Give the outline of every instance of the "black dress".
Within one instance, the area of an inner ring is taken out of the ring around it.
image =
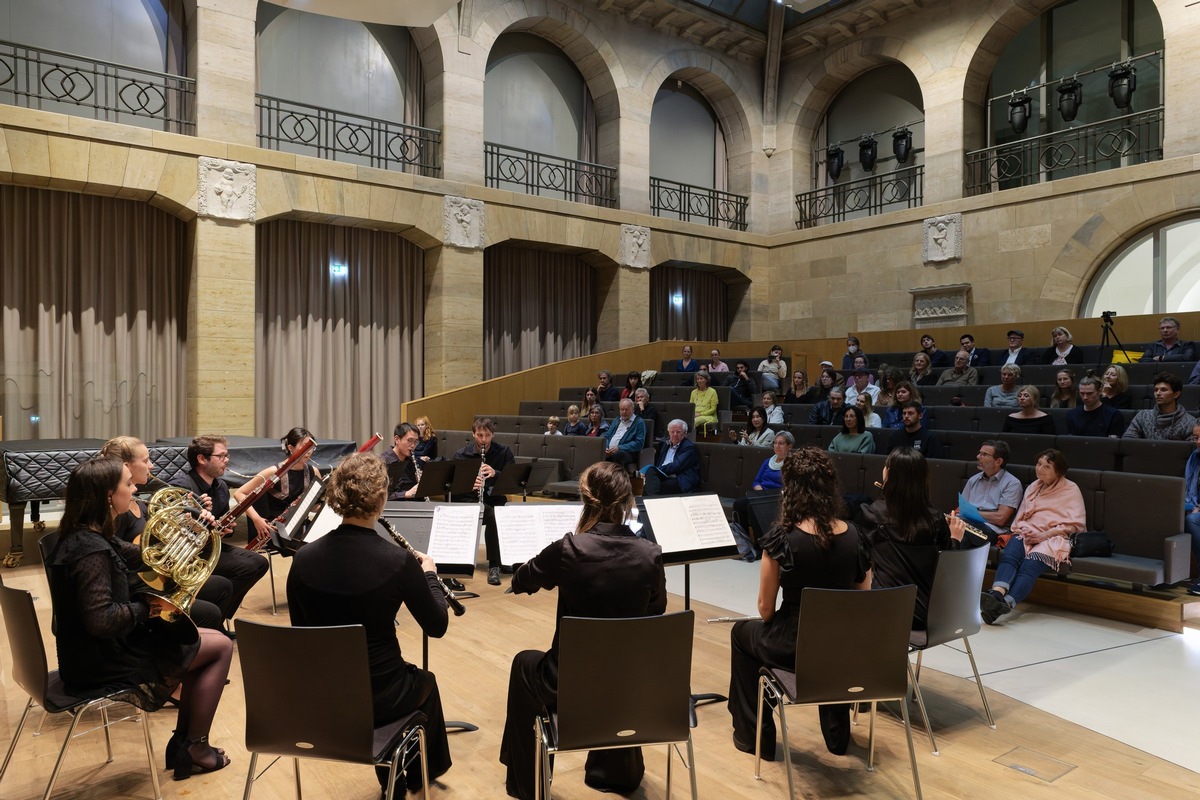
[[[512,578],[512,592],[520,594],[558,587],[557,619],[567,616],[610,618],[662,615],[666,607],[665,574],[660,546],[638,537],[625,525],[600,523],[586,533],[566,535],[517,569]],[[510,797],[529,798],[534,797],[534,755],[533,725],[537,714],[556,707],[558,671],[558,625],[549,651],[523,650],[513,660],[509,683],[507,713],[499,760],[507,766],[506,788]],[[645,771],[640,747],[590,752],[585,767],[585,783],[596,789],[628,793],[637,788]]]
[[[195,629],[186,623],[149,623],[149,605],[142,599],[130,600],[130,563],[140,563],[140,550],[121,540],[108,540],[89,528],[65,532],[49,558],[49,577],[55,615],[55,630],[60,675],[68,692],[82,697],[98,697],[117,689],[125,689],[118,698],[147,711],[157,710],[171,697],[200,648]]]
[[[799,620],[801,595],[803,588],[850,589],[863,582],[870,565],[868,543],[854,523],[849,523],[846,532],[834,536],[828,550],[819,549],[814,536],[798,529],[773,528],[760,542],[765,552],[782,565],[791,564],[791,569],[780,569],[781,605],[769,621],[742,621],[734,624],[731,634],[731,674],[728,705],[733,721],[735,739],[753,752],[759,670],[764,665],[793,670],[796,663],[796,639]],[[830,752],[843,754],[848,746],[850,735],[849,705],[819,706],[821,727]],[[762,730],[762,755],[768,760],[774,760],[776,745],[774,717],[764,709]]]
[[[1002,429],[1002,433],[1057,435],[1057,430],[1053,417],[1047,414],[1034,418],[1016,417],[1010,414],[1006,418]]]
[[[927,521],[918,528],[911,542],[900,538],[888,513],[885,502],[881,499],[859,508],[859,521],[869,533],[872,558],[872,589],[883,589],[909,585],[917,586],[917,598],[914,613],[913,630],[924,630],[927,625],[929,599],[936,571],[938,554],[943,550],[960,548],[960,543],[952,537],[944,516],[935,508],[929,507]]]
[[[452,765],[437,683],[434,674],[404,661],[396,635],[395,622],[400,606],[406,603],[410,613],[429,637],[440,638],[448,628],[447,604],[442,591],[435,586],[436,576],[423,572],[419,563],[403,549],[382,539],[374,530],[345,524],[296,552],[288,578],[287,591],[291,621],[294,626],[363,625],[366,632],[375,726],[392,722],[419,708],[427,714],[426,735],[427,766],[431,780],[445,773]],[[415,769],[407,774],[408,789],[414,791],[421,786],[420,771]],[[381,784],[387,780],[387,769],[378,769]]]

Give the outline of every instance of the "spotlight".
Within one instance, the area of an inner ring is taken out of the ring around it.
[[[1082,83],[1075,79],[1061,81],[1058,90],[1058,108],[1062,119],[1067,123],[1075,120],[1082,102]]]
[[[841,147],[837,145],[833,145],[826,150],[826,166],[829,177],[834,181],[838,179],[844,166],[845,156],[844,152]]]
[[[684,295],[680,292],[675,292],[672,296],[671,300],[674,306],[678,308],[682,308],[684,301]]]
[[[1130,62],[1115,67],[1108,72],[1109,82],[1109,95],[1112,99],[1116,108],[1123,111],[1127,110],[1130,106],[1132,95],[1136,88],[1136,70]]]
[[[1018,135],[1024,134],[1027,128],[1030,112],[1031,100],[1023,90],[1013,94],[1009,101],[1009,111],[1008,118],[1013,131]]]
[[[877,142],[872,135],[866,135],[860,140],[859,147],[860,163],[863,169],[867,172],[872,172],[875,168],[878,152],[878,146]]]
[[[899,164],[905,164],[912,153],[913,143],[913,134],[907,127],[894,132],[892,136],[893,142],[892,144],[894,156]]]

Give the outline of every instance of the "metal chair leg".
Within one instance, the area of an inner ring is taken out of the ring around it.
[[[276,589],[273,570],[273,553],[268,550],[267,553],[269,574],[269,578],[271,587],[272,611],[272,616],[278,616],[277,608]]]
[[[672,766],[674,751],[674,745],[667,745],[666,784],[666,793],[665,797],[669,800],[671,796],[671,788]]]
[[[426,732],[424,726],[417,727],[418,743],[418,750],[420,761],[422,780],[422,796],[423,800],[428,800],[429,790],[429,779],[426,748]]]
[[[764,701],[764,696],[766,689],[766,676],[760,676],[759,683],[755,736],[755,750],[754,779],[761,780],[760,770],[761,750],[761,740],[762,720]]]
[[[99,707],[101,722],[104,734],[107,754],[107,758],[105,763],[113,763],[113,758],[110,727],[110,721],[108,713],[108,707],[106,703],[101,703]]]
[[[51,796],[53,788],[61,769],[68,748],[73,738],[83,712],[90,707],[90,704],[79,709],[77,713],[72,714],[71,722],[67,731],[61,748],[43,797],[43,800],[48,800]]]
[[[688,766],[690,774],[691,794],[692,800],[698,800],[698,791],[693,739],[689,731],[687,746],[688,750]]]
[[[22,714],[14,733],[12,741],[4,759],[3,763],[0,767],[0,780],[2,780],[16,747],[20,735],[27,720],[29,714],[34,704],[32,699],[29,699]]]
[[[142,726],[143,730],[150,775],[155,800],[162,800],[162,795],[160,783],[155,761],[155,754],[148,715],[144,712],[139,710],[137,718],[137,722]]]
[[[923,695],[917,682],[914,673],[911,663],[909,663],[908,667],[911,686],[921,712],[926,729],[929,737],[933,755],[937,756],[940,755],[934,736],[931,723],[923,699]]]
[[[790,751],[788,731],[785,709],[786,705],[785,699],[782,696],[778,698],[778,709],[780,720],[780,727],[788,785],[790,799],[794,800],[795,796],[794,779]]]
[[[296,795],[297,800],[302,800],[302,791],[301,778],[300,759],[295,757],[293,760],[294,764]]]
[[[917,800],[922,800],[922,794],[912,732],[911,721],[908,709],[907,697],[901,700],[901,705],[905,726],[916,795]]]
[[[986,696],[984,686],[980,677],[969,641],[969,637],[964,637],[963,640],[975,678],[977,686],[989,725],[992,729],[996,729],[996,725]]]
[[[874,772],[874,763],[873,759],[874,753],[874,739],[877,703],[872,700],[871,705],[869,723],[868,755],[867,768],[869,772]]]
[[[258,753],[252,751],[249,763],[246,783],[243,796],[243,800],[250,800],[252,790],[255,779],[256,764],[258,759]]]

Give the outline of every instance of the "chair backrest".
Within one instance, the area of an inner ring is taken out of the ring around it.
[[[865,591],[805,588],[802,592],[800,618],[797,633],[796,703],[864,702],[905,696],[907,689],[908,644],[916,597],[916,586],[910,585],[895,588]]]
[[[250,752],[371,764],[373,755],[373,710],[365,630],[361,625],[311,628],[272,626],[238,620],[236,627],[246,706],[246,747]]]
[[[49,669],[32,595],[26,591],[0,585],[0,604],[11,650],[13,679],[38,705],[45,706],[48,673]]]
[[[931,647],[979,633],[982,623],[979,601],[989,549],[986,545],[964,550],[947,550],[940,553],[930,596],[927,620],[927,646]]]
[[[57,529],[40,537],[38,541],[40,555],[50,590],[53,596],[53,579],[50,558],[60,539],[60,533]],[[57,636],[56,608],[52,613],[51,630]]]
[[[557,703],[558,747],[563,750],[587,749],[609,745],[637,745],[686,740],[689,732],[690,684],[694,618],[694,611],[684,611],[661,616],[607,619],[564,617],[559,626],[559,681]]]

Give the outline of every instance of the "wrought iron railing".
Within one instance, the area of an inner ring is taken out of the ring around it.
[[[1148,111],[1135,113],[1069,129],[1040,135],[967,153],[966,158],[965,192],[968,196],[1033,184],[1163,159],[1164,111],[1161,107]]]
[[[337,161],[348,161],[378,168],[409,171],[433,177],[440,175],[440,131],[404,124],[282,99],[259,94],[257,98],[259,145],[264,148],[306,154]]]
[[[487,186],[510,189],[532,195],[558,197],[566,200],[613,208],[617,207],[617,170],[613,167],[555,156],[485,141],[485,178]]]
[[[656,216],[672,218],[742,231],[746,230],[748,198],[737,194],[650,177],[651,212]]]
[[[127,124],[145,125],[145,120],[158,120],[164,131],[187,134],[195,133],[195,81],[189,78],[0,40],[0,103],[52,111]]]
[[[871,216],[901,209],[919,207],[923,204],[924,165],[921,164],[834,185],[795,195],[798,213],[796,228],[803,229],[860,216]]]

